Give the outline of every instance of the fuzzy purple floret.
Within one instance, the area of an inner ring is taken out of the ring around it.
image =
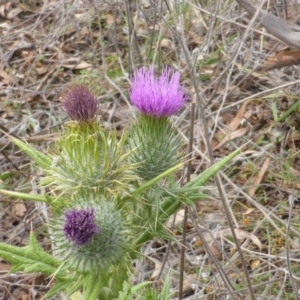
[[[182,86],[180,86],[180,72],[174,72],[168,67],[164,68],[161,75],[156,78],[154,68],[152,65],[148,70],[143,67],[136,71],[133,77],[131,84],[130,97],[131,101],[141,113],[156,117],[168,117],[178,112],[182,107],[186,101],[184,94],[184,90]]]
[[[76,86],[70,88],[67,93],[63,97],[63,108],[71,119],[80,122],[85,122],[94,119],[97,113],[98,109],[98,102],[96,97],[92,95],[88,88],[80,85]]]
[[[67,239],[73,241],[75,245],[81,246],[87,244],[90,240],[95,234],[99,233],[99,229],[95,222],[94,216],[94,212],[91,208],[86,210],[82,209],[80,210],[73,210],[65,212],[65,224],[63,228],[63,231]]]

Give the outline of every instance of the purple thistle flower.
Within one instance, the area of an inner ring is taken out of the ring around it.
[[[74,242],[75,245],[81,246],[87,244],[90,240],[95,234],[99,233],[99,229],[95,222],[94,216],[94,212],[92,209],[73,210],[65,212],[65,224],[63,228],[64,233],[66,238]]]
[[[143,67],[136,71],[133,77],[131,84],[130,98],[133,103],[141,113],[156,117],[167,117],[173,115],[180,109],[181,109],[187,99],[184,97],[184,90],[182,86],[180,86],[180,72],[173,72],[171,68],[165,67],[159,77],[155,77],[154,68],[152,65],[148,70]]]
[[[85,122],[94,119],[98,110],[98,102],[96,97],[92,95],[88,88],[81,85],[71,87],[64,95],[63,98],[63,108],[71,119],[80,122]]]

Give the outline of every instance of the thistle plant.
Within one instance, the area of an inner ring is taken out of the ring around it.
[[[44,172],[44,177],[40,184],[48,187],[49,192],[44,195],[35,195],[4,190],[0,191],[13,197],[48,203],[50,217],[49,236],[50,250],[42,250],[32,232],[29,245],[21,248],[0,243],[0,256],[13,264],[11,271],[39,272],[55,278],[54,284],[46,296],[47,297],[63,292],[68,296],[79,291],[86,300],[124,299],[132,291],[132,299],[138,299],[135,292],[146,285],[130,288],[130,275],[132,271],[132,260],[140,257],[140,249],[143,244],[156,237],[172,238],[164,229],[164,223],[183,204],[189,205],[200,198],[199,189],[237,154],[238,150],[206,170],[182,187],[178,185],[174,174],[184,163],[184,146],[176,127],[172,124],[171,116],[179,112],[186,102],[183,87],[180,83],[180,73],[164,67],[161,76],[155,76],[153,65],[150,69],[142,68],[136,71],[131,81],[130,100],[139,112],[138,118],[119,139],[116,133],[103,127],[98,117],[99,104],[97,98],[85,86],[73,86],[64,94],[62,106],[70,119],[65,125],[56,145],[45,154],[15,138],[11,138],[12,142],[31,157]],[[165,289],[164,299],[169,299],[171,294]]]
[[[97,117],[97,113],[99,105],[96,97],[92,95],[88,89],[82,86],[74,86],[64,94],[62,106],[72,121],[67,123],[60,139],[57,143],[56,148],[51,158],[53,162],[51,166],[46,170],[47,174],[42,183],[56,190],[60,190],[62,194],[68,193],[72,194],[79,190],[91,190],[96,193],[98,192],[114,194],[116,190],[128,188],[128,183],[134,179],[131,173],[132,166],[125,163],[129,154],[124,152],[125,135],[119,139],[116,131],[109,131],[100,126]]]
[[[148,69],[143,68],[139,69],[134,75],[131,86],[130,97],[131,101],[140,112],[138,120],[130,127],[128,143],[131,150],[136,149],[130,157],[132,163],[138,163],[137,174],[142,178],[146,180],[150,180],[170,168],[173,167],[181,161],[183,156],[183,143],[176,129],[168,118],[178,112],[183,106],[186,101],[183,88],[180,84],[180,72],[174,72],[168,67],[163,69],[161,76],[155,77],[154,67],[153,66]]]

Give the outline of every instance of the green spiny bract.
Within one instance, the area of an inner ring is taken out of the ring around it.
[[[74,269],[84,273],[89,272],[97,273],[102,272],[108,272],[111,266],[116,266],[120,261],[123,265],[128,259],[127,254],[129,250],[130,237],[129,232],[128,223],[119,210],[115,209],[113,202],[109,202],[99,199],[91,201],[88,199],[82,199],[79,197],[72,198],[72,205],[61,214],[55,218],[56,221],[52,224],[53,230],[52,238],[56,256],[62,261],[62,268]],[[79,215],[78,222],[75,219],[79,212],[89,213],[88,217],[92,218],[91,222],[85,221],[89,224],[84,224],[80,218],[83,214]],[[93,233],[89,239],[85,239],[79,236],[90,228],[94,229],[95,225],[97,229]],[[82,230],[82,226],[85,226],[85,230]],[[70,222],[70,215],[73,216]],[[84,241],[84,243],[78,242]]]
[[[157,176],[168,169],[175,166],[181,161],[183,156],[182,147],[182,141],[177,130],[167,118],[156,118],[149,116],[141,115],[134,125],[133,124],[129,131],[128,144],[130,150],[133,150],[131,155],[129,157],[129,161],[134,164],[138,164],[135,171],[140,177],[146,180],[150,180]]]
[[[121,191],[127,190],[130,182],[135,179],[132,169],[134,169],[134,164],[128,164],[127,156],[130,154],[125,153],[124,148],[125,137],[123,136],[119,139],[115,131],[109,131],[99,126],[96,122],[88,124],[79,124],[72,122],[65,128],[64,133],[57,145],[55,153],[53,157],[53,164],[50,170],[46,170],[48,175],[43,181],[43,185],[49,185],[55,190],[60,190],[64,193],[73,193],[79,190],[93,190],[96,194],[99,190],[103,193],[112,195]]]

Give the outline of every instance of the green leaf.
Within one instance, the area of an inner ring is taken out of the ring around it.
[[[28,273],[38,272],[47,275],[52,275],[56,273],[57,269],[60,265],[60,261],[56,259],[52,256],[46,253],[39,245],[34,235],[31,231],[30,236],[30,245],[23,247],[18,247],[1,243],[0,244],[0,256],[12,264],[11,272],[22,271]],[[58,273],[58,277],[65,277],[64,274]]]
[[[8,190],[0,189],[0,193],[4,194],[8,196],[13,197],[20,199],[28,200],[38,202],[46,203],[50,205],[55,208],[60,208],[64,207],[64,206],[67,201],[68,200],[56,197],[52,197],[47,195],[37,195],[19,192],[10,191]],[[59,200],[59,201],[56,200],[60,199]]]
[[[85,282],[85,288],[84,299],[89,300],[94,300],[98,299],[100,292],[102,289],[102,294],[105,288],[101,283],[101,276],[98,276],[92,273],[93,274],[87,274],[87,275],[84,280]]]
[[[137,285],[131,286],[128,282],[124,282],[123,285],[123,290],[119,292],[119,296],[118,296],[117,300],[130,300],[135,299],[134,296],[137,296],[139,292],[147,286],[151,284],[153,282],[147,281],[146,281]]]
[[[293,105],[284,113],[279,117],[274,115],[274,119],[276,117],[275,121],[279,122],[283,121],[292,113],[296,111],[297,111],[297,110],[300,105],[300,100],[298,101]]]
[[[161,205],[160,212],[158,217],[159,223],[163,224],[166,220],[178,210],[182,204],[182,203],[189,204],[191,200],[195,201],[197,199],[194,195],[196,191],[195,192],[195,188],[199,189],[207,183],[207,181],[215,176],[217,172],[227,165],[232,159],[240,153],[241,149],[240,148],[235,151],[220,161],[216,163],[194,178],[182,188],[177,188],[170,190],[170,194],[175,195],[167,198]],[[153,237],[153,233],[148,230],[145,230],[142,235],[139,236],[135,244],[139,247],[147,241]]]
[[[218,171],[220,171],[223,167],[227,166],[230,161],[241,152],[241,148],[239,148],[224,158],[220,161],[216,163],[191,180],[190,182],[186,184],[183,188],[191,188],[204,186],[205,183],[210,179],[216,175]]]
[[[16,138],[11,138],[12,142],[16,145],[24,152],[29,156],[41,167],[45,169],[51,167],[52,161],[49,157],[43,154],[39,151],[37,150],[33,147],[26,143],[25,143],[20,140]]]
[[[41,195],[37,195],[25,193],[17,192],[1,189],[0,188],[0,193],[13,197],[20,199],[29,200],[33,201],[38,202],[48,203],[48,201],[45,196]]]
[[[215,176],[217,172],[227,165],[234,157],[240,153],[241,149],[237,149],[237,150],[233,152],[229,155],[213,165],[187,183],[184,187],[175,189],[170,191],[171,194],[178,195],[178,197],[170,197],[172,198],[167,200],[162,204],[161,211],[161,218],[164,220],[167,216],[167,218],[176,212],[176,210],[180,207],[182,203],[189,204],[189,200],[194,199],[192,200],[198,199],[193,197],[198,189],[198,194],[200,188],[204,186],[207,182],[209,180]]]
[[[123,200],[123,201],[128,200],[137,196],[158,182],[162,179],[168,176],[173,173],[178,169],[184,165],[184,163],[181,163],[167,170],[156,177],[148,181],[144,184],[138,188],[129,196],[124,197]]]
[[[57,279],[56,278],[55,283],[51,289],[46,293],[45,298],[49,298],[54,296],[62,292],[65,292],[67,297],[72,295],[79,290],[83,289],[82,288],[82,281],[72,277],[73,278],[63,279]],[[79,299],[83,299],[82,297]],[[71,299],[73,299],[72,296]]]

